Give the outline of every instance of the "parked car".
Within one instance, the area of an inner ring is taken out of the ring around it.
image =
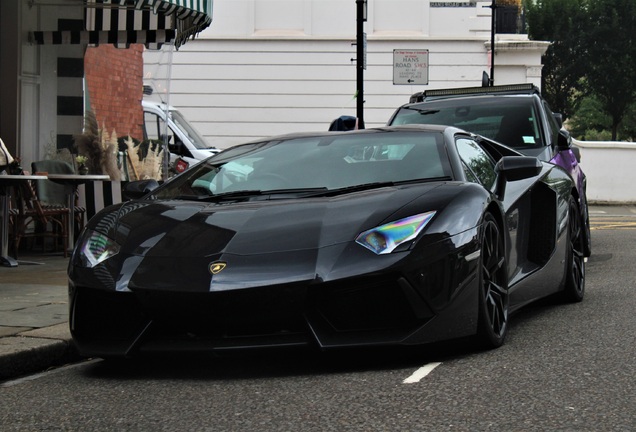
[[[154,140],[168,143],[168,148],[170,152],[170,159],[171,169],[178,173],[220,151],[221,150],[209,144],[203,137],[187,120],[179,110],[162,103],[145,100],[142,103],[144,114],[144,140]]]
[[[500,142],[526,155],[533,156],[560,166],[570,173],[575,182],[585,238],[585,256],[591,256],[591,240],[586,192],[586,178],[579,164],[580,156],[577,149],[573,147],[570,135],[562,126],[562,116],[552,111],[537,87],[531,83],[485,87],[457,88],[425,91],[412,94],[409,103],[397,108],[387,125],[426,124],[451,125]]]
[[[411,345],[469,336],[487,347],[500,347],[507,333],[510,314],[535,299],[555,294],[571,301],[581,301],[584,295],[585,265],[577,192],[571,177],[560,167],[525,156],[495,142],[452,127],[412,125],[344,132],[324,132],[279,136],[229,148],[160,185],[154,180],[130,182],[124,190],[133,199],[104,209],[89,221],[76,245],[69,265],[70,329],[82,355],[108,357],[133,356],[164,351],[223,350],[272,347],[311,347],[325,349],[350,346]]]

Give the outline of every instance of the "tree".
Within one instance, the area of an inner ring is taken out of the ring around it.
[[[636,100],[636,2],[632,0],[589,0],[587,8],[588,17],[584,41],[586,46],[585,58],[587,62],[586,83],[588,94],[593,94],[600,102],[604,110],[612,119],[611,129],[613,141],[617,139],[619,127],[630,107]]]
[[[583,87],[581,81],[587,70],[585,58],[585,45],[582,39],[584,29],[582,23],[587,21],[586,16],[585,4],[586,0],[525,0],[524,5],[528,27],[529,38],[535,40],[546,40],[552,42],[543,58],[542,89],[545,98],[553,109],[561,113],[566,120],[575,112],[578,96],[582,93]]]
[[[610,134],[612,118],[604,112],[602,105],[598,98],[593,95],[581,98],[576,113],[572,116],[568,125],[568,129],[572,135],[576,139],[592,141],[598,140],[604,134],[603,131],[607,131],[607,140],[612,136]]]
[[[595,141],[612,140],[612,118],[603,108],[603,106],[598,97],[591,95],[586,96],[581,99],[577,110],[568,123],[568,129],[574,138],[582,140]],[[626,141],[634,141],[636,138],[636,102],[633,102],[627,109],[618,129],[618,133],[615,140]]]
[[[524,0],[530,38],[553,41],[543,59],[543,88],[545,97],[553,108],[569,119],[574,114],[581,100],[591,97],[600,104],[601,110],[611,118],[610,128],[613,141],[617,139],[619,132],[631,135],[633,120],[628,117],[636,102],[636,0]],[[620,125],[625,120],[629,127]]]

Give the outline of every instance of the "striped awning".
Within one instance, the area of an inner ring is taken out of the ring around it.
[[[86,9],[84,30],[65,30],[33,32],[31,39],[34,44],[90,44],[111,43],[118,47],[127,47],[132,43],[143,43],[149,48],[158,48],[164,43],[173,41],[177,49],[212,23],[212,0],[83,0]]]

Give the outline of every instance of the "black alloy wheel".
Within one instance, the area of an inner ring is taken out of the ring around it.
[[[505,252],[503,240],[499,227],[491,213],[486,213],[482,226],[481,235],[480,278],[478,337],[482,345],[488,348],[496,348],[502,345],[508,330],[508,308],[509,302],[507,272],[505,260]]]
[[[564,300],[570,302],[579,302],[583,300],[585,288],[585,235],[581,220],[579,209],[576,200],[570,196],[568,222],[568,243],[565,289],[564,287],[563,296]]]
[[[587,202],[586,195],[583,195],[581,202],[581,208],[584,209],[584,214],[582,218],[583,229],[582,230],[584,251],[584,256],[587,257],[591,256],[591,251],[592,247],[591,240],[591,232],[589,220],[589,211]]]

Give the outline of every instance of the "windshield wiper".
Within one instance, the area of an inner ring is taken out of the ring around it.
[[[324,187],[314,187],[310,188],[295,188],[277,189],[264,191],[263,194],[275,195],[282,194],[296,194],[303,195],[307,194],[312,195],[316,193],[322,193],[328,191],[328,188]]]
[[[437,182],[452,181],[451,176],[439,176],[441,177],[422,178],[418,178],[405,180],[395,181],[375,182],[348,186],[335,189],[329,189],[313,196],[325,196],[336,195],[367,190],[388,187],[411,184]]]
[[[268,199],[277,195],[297,195],[300,197],[313,196],[317,194],[323,194],[329,190],[325,187],[316,187],[312,188],[293,188],[264,190],[241,190],[224,192],[208,195],[181,195],[176,198],[181,199],[199,201],[209,201],[238,198],[253,197],[267,197]]]
[[[404,109],[412,110],[416,111],[421,115],[426,115],[435,114],[440,112],[440,110],[429,109],[425,109],[413,107],[404,107]]]
[[[326,191],[325,195],[349,193],[352,192],[362,191],[372,189],[395,186],[396,182],[390,181],[384,182],[378,182],[366,183],[357,185],[353,185],[335,189],[331,189]]]

